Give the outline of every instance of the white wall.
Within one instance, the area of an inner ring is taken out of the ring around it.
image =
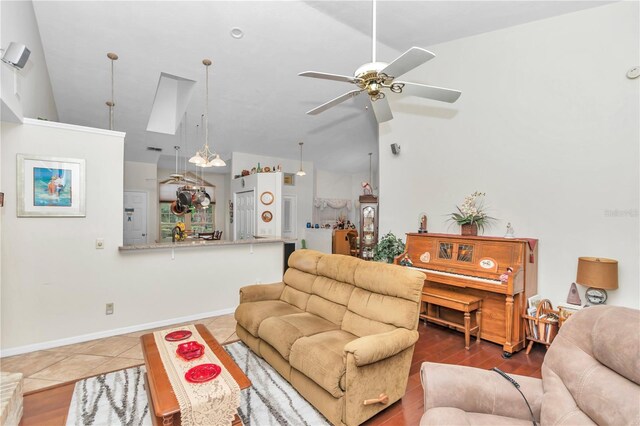
[[[124,161],[124,191],[135,191],[147,193],[147,242],[152,243],[157,242],[159,238],[159,224],[158,201],[158,183],[157,174],[158,172],[156,164],[138,162]]]
[[[27,63],[22,70],[16,71],[18,78],[18,88],[22,110],[24,117],[38,118],[39,117],[54,121],[59,120],[53,96],[50,80],[39,31],[31,0],[0,2],[0,23],[1,32],[0,44],[3,49],[7,48],[10,42],[24,43],[31,52]],[[13,69],[4,63],[0,63],[0,72],[4,75],[14,73]],[[6,88],[3,83],[3,92]],[[4,100],[6,93],[2,94]]]
[[[640,307],[639,251],[639,79],[631,80],[624,76],[629,68],[640,63],[638,2],[620,2],[429,47],[438,56],[405,79],[460,89],[463,96],[453,105],[407,98],[393,103],[394,119],[380,127],[380,166],[381,234],[390,230],[397,234],[416,230],[418,212],[429,212],[429,232],[460,232],[455,227],[447,228],[446,217],[465,196],[476,190],[485,191],[491,215],[500,219],[487,235],[503,236],[507,221],[513,224],[517,236],[539,238],[539,293],[556,304],[566,300],[570,283],[575,280],[578,256],[598,256],[619,259],[619,290],[609,291],[609,304]],[[394,142],[402,145],[400,157],[390,154],[389,145]]]
[[[178,318],[205,316],[230,311],[238,304],[238,287],[259,282],[274,282],[282,279],[283,248],[281,243],[178,249],[173,258],[171,250],[120,252],[117,247],[122,244],[123,172],[123,133],[45,122],[25,122],[24,126],[2,123],[1,180],[5,194],[5,207],[0,210],[2,216],[1,253],[1,346],[3,355],[48,347],[108,335],[126,328]],[[85,218],[16,218],[16,153],[24,153],[86,159],[86,179],[87,197]],[[115,303],[115,315],[105,316],[105,303]],[[104,250],[95,249],[95,238],[105,238]]]
[[[315,172],[313,163],[309,161],[304,161],[303,166],[306,176],[295,176],[295,186],[283,185],[283,195],[295,195],[297,199],[297,238],[296,247],[300,249],[300,239],[303,238],[306,223],[312,221],[312,210],[314,195],[314,174]],[[299,160],[295,160],[244,153],[234,152],[232,156],[231,168],[232,166],[231,179],[236,175],[240,174],[243,169],[249,170],[260,162],[262,167],[268,166],[270,167],[281,165],[283,173],[296,173],[300,167]]]

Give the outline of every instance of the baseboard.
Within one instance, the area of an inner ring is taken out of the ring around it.
[[[65,338],[0,350],[0,358],[63,346],[103,338],[161,327],[211,317],[229,314],[235,312],[235,307],[207,312],[181,317],[114,329]]]

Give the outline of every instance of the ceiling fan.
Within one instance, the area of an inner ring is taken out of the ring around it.
[[[435,57],[433,53],[418,47],[412,47],[390,63],[376,62],[376,0],[373,0],[372,51],[372,61],[363,65],[356,70],[353,77],[313,71],[305,71],[297,75],[308,77],[352,83],[356,85],[357,89],[350,91],[307,112],[307,114],[316,115],[364,92],[368,94],[371,101],[371,105],[378,123],[391,120],[393,116],[385,92],[399,93],[452,103],[460,97],[461,92],[456,90],[403,81],[396,81],[395,79]]]

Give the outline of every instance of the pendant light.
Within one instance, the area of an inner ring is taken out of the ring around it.
[[[208,128],[209,106],[209,68],[213,62],[209,59],[205,59],[201,62],[205,65],[206,74],[205,75],[205,104],[204,125],[203,123],[205,138],[205,143],[202,149],[189,159],[189,162],[193,163],[198,167],[208,168],[209,167],[223,167],[227,165],[218,154],[214,154],[210,149],[208,145]]]
[[[115,104],[114,99],[114,61],[118,59],[118,54],[111,52],[107,52],[107,56],[111,62],[111,99],[105,103],[109,109],[109,130],[114,130],[114,108]]]
[[[295,174],[298,176],[305,176],[306,174],[303,169],[302,154],[302,150],[303,142],[299,142],[300,150],[300,168],[298,172]]]

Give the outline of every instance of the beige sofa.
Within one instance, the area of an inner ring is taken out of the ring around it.
[[[521,386],[521,390],[526,396],[540,425],[640,425],[640,311],[626,308],[609,306],[595,306],[584,309],[570,317],[560,330],[545,357],[542,367],[542,379],[511,375]],[[516,389],[496,372],[467,367],[428,363],[423,363],[421,373],[425,395],[425,410],[420,425],[532,425],[531,416],[526,404]]]
[[[349,256],[324,254],[310,250],[297,250],[291,256],[282,283],[243,287],[240,291],[240,304],[235,312],[238,337],[272,366],[333,424],[358,425],[404,396],[414,347],[418,337],[417,329],[421,292],[425,277],[422,273],[398,266],[365,261]],[[364,400],[377,398],[383,393],[388,396],[388,402],[363,405]]]

